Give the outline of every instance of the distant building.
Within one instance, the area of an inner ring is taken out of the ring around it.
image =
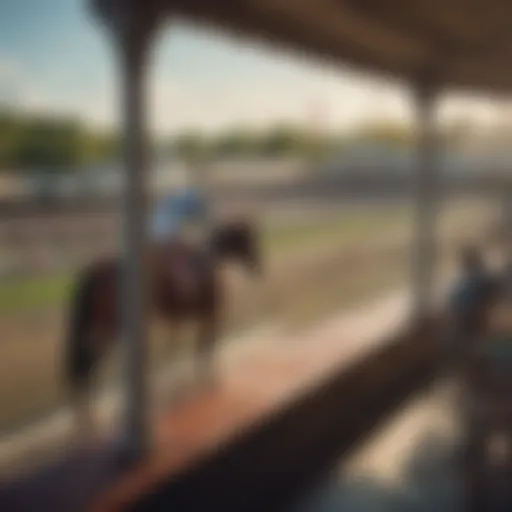
[[[352,144],[320,165],[319,171],[331,175],[357,176],[386,175],[390,177],[407,177],[414,168],[415,163],[414,148],[381,143],[366,143]],[[512,152],[509,145],[503,141],[475,139],[450,150],[439,149],[437,164],[445,175],[454,175],[486,173],[500,174],[508,170],[512,161]]]

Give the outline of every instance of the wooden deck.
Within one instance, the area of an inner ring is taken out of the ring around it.
[[[159,484],[198,465],[223,447],[277,415],[290,404],[297,402],[328,379],[355,365],[382,346],[383,334],[396,330],[403,309],[404,299],[397,297],[374,308],[374,322],[367,322],[368,309],[353,313],[352,318],[337,319],[314,330],[286,340],[265,340],[223,353],[218,381],[214,387],[204,386],[191,391],[186,399],[164,412],[156,423],[154,434],[154,449],[148,458],[129,470],[120,462],[118,445],[106,442],[68,454],[55,464],[5,487],[0,493],[0,510],[18,511],[47,510],[67,512],[85,510],[104,511],[125,510]]]
[[[341,511],[374,512],[400,511],[405,512],[460,512],[465,510],[463,487],[460,468],[461,460],[461,427],[457,412],[457,394],[453,381],[443,380],[412,399],[392,417],[347,460],[342,459],[316,483],[296,497],[289,506],[282,509],[286,512],[337,512]]]

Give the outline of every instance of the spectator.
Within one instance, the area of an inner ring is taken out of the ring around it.
[[[460,348],[484,333],[488,310],[491,305],[496,289],[496,280],[489,271],[480,252],[475,247],[466,247],[461,251],[460,260],[460,273],[450,294],[448,307],[450,319],[450,338],[451,348]]]

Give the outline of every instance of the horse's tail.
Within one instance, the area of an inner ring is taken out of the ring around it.
[[[94,289],[95,277],[95,273],[93,268],[89,268],[84,271],[75,284],[74,292],[72,292],[66,341],[66,379],[72,393],[73,392],[80,392],[85,384],[87,384],[92,362],[88,348],[89,335],[92,318],[92,297]]]

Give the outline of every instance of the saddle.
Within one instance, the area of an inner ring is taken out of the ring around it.
[[[182,240],[177,240],[155,247],[154,253],[153,276],[159,289],[166,294],[166,292],[172,293],[179,301],[188,303],[193,302],[201,296],[204,280],[204,274],[206,267],[205,251],[196,245]]]

